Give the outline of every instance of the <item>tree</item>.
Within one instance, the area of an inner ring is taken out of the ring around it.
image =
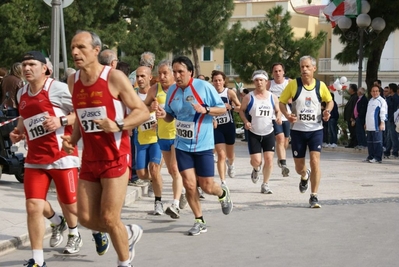
[[[290,77],[295,77],[299,75],[299,60],[301,56],[308,55],[317,56],[318,52],[324,41],[326,36],[326,32],[320,32],[314,39],[310,32],[306,31],[303,37],[295,40],[292,28],[289,23],[292,16],[287,12],[282,16],[283,10],[282,6],[276,6],[266,13],[265,20],[260,22],[257,26],[249,30],[243,28],[240,22],[233,25],[224,41],[224,45],[227,56],[231,59],[232,66],[244,82],[250,83],[253,71],[260,69],[269,71],[273,63],[278,62],[284,63],[286,71],[286,75]]]
[[[229,20],[232,15],[234,8],[234,4],[233,0],[215,0],[211,1],[203,0],[190,1],[184,0],[164,0],[161,5],[158,0],[149,0],[147,9],[143,12],[143,16],[149,17],[151,23],[141,30],[150,32],[158,38],[157,45],[166,51],[170,51],[174,53],[188,53],[193,55],[195,70],[196,75],[200,73],[199,60],[197,50],[203,46],[208,46],[212,48],[218,47],[221,43],[227,30]]]
[[[364,57],[368,59],[366,69],[366,83],[369,92],[374,81],[378,79],[378,73],[382,52],[390,34],[399,28],[399,22],[396,11],[399,7],[399,1],[381,0],[368,0],[370,7],[369,14],[371,18],[382,17],[386,23],[385,29],[377,36],[372,32],[369,34],[365,34],[364,45]],[[358,62],[359,39],[351,40],[344,39],[343,33],[337,26],[332,33],[340,35],[340,42],[346,45],[340,54],[339,52],[335,57],[339,62],[342,65],[356,63]],[[353,18],[351,31],[357,31],[355,18],[354,20]]]
[[[20,60],[22,55],[29,50],[40,50],[49,55],[51,43],[51,8],[42,1],[20,0],[8,0],[0,4],[0,35],[1,44],[0,55],[1,63],[9,66],[13,63]],[[96,32],[101,38],[104,44],[110,47],[117,45],[118,41],[126,37],[127,31],[127,23],[121,15],[123,12],[124,2],[128,2],[128,0],[99,0],[95,1],[87,0],[81,0],[79,1],[74,1],[71,5],[64,9],[64,16],[67,48],[69,48],[70,40],[77,30],[91,30]]]

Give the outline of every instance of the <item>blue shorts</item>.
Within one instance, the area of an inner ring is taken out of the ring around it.
[[[248,131],[248,147],[249,153],[250,155],[265,152],[274,152],[275,150],[275,136],[273,132],[267,135],[263,136],[257,135],[253,133],[250,131]]]
[[[158,143],[160,147],[161,151],[171,151],[172,144],[173,146],[174,144],[175,139],[158,139]]]
[[[277,124],[275,120],[273,120],[274,134],[277,135],[281,133],[284,133],[284,137],[287,138],[290,136],[290,122],[288,121],[282,121],[282,124],[280,125]]]
[[[214,162],[213,149],[199,152],[188,152],[176,149],[176,155],[178,166],[179,172],[189,169],[194,168],[195,174],[202,177],[214,177]]]
[[[160,147],[158,143],[156,143],[145,145],[140,145],[136,143],[136,153],[135,157],[136,161],[136,170],[146,169],[147,168],[149,163],[152,162],[156,164],[160,164],[161,163],[162,155]]]
[[[323,129],[318,130],[309,132],[304,132],[295,130],[291,130],[291,146],[294,159],[295,158],[305,158],[306,152],[307,147],[309,147],[309,151],[316,151],[321,152],[322,145],[323,141]]]
[[[217,144],[224,143],[228,145],[234,145],[236,137],[235,136],[235,124],[233,123],[226,123],[228,124],[217,125],[219,126],[215,129],[214,130],[214,144]]]

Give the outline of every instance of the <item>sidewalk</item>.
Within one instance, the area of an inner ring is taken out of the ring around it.
[[[8,175],[2,175],[0,182],[0,190],[1,194],[0,203],[0,256],[15,249],[29,244],[27,229],[25,203],[23,188],[23,184],[19,183],[14,176]],[[242,142],[237,138],[236,156],[237,158],[236,164],[237,176],[244,171],[249,171],[247,160],[238,160],[241,158],[249,158],[246,147],[247,143]],[[125,200],[125,206],[129,206],[144,195],[148,188],[146,187],[141,188],[129,186]],[[368,150],[360,150],[349,149],[342,147],[336,148],[322,148],[327,153],[335,151],[340,153],[357,154],[364,154],[365,159]],[[48,200],[56,211],[60,211],[59,205],[56,199],[55,189],[51,189],[48,195]],[[170,180],[165,167],[161,169],[166,182],[165,186],[169,186]],[[296,177],[292,168],[291,150],[287,150],[287,157],[290,162],[292,172],[289,177]],[[49,221],[45,219],[46,227],[46,234],[48,235],[52,232]],[[217,179],[217,174],[214,178]],[[356,155],[358,158],[360,155]]]

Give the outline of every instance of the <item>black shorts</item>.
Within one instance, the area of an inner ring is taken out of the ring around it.
[[[255,154],[265,152],[274,152],[275,150],[275,136],[273,131],[269,134],[264,136],[257,135],[253,133],[250,131],[248,131],[248,146],[249,154]]]

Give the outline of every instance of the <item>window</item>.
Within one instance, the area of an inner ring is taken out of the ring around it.
[[[212,61],[212,52],[211,47],[207,46],[204,46],[202,49],[202,61]]]

